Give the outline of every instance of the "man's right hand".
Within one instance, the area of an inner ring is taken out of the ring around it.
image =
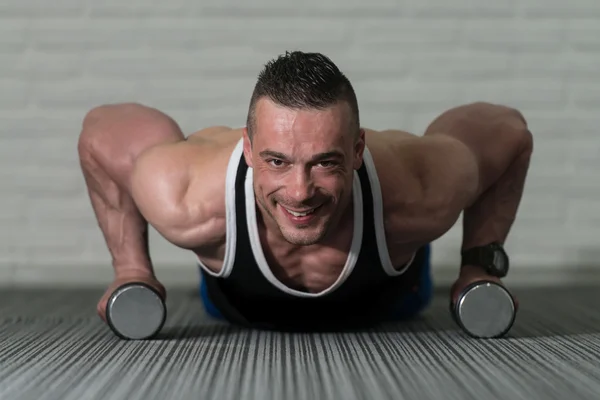
[[[154,276],[150,276],[146,274],[133,274],[119,274],[109,286],[100,300],[97,306],[97,311],[99,316],[105,323],[107,322],[106,315],[106,308],[109,299],[116,289],[125,284],[132,283],[144,283],[151,286],[153,288],[158,291],[163,300],[166,301],[166,289]]]

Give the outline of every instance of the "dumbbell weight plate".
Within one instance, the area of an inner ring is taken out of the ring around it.
[[[108,300],[106,313],[108,325],[115,334],[122,339],[139,340],[153,338],[162,328],[166,319],[166,306],[160,295],[155,289],[148,285],[143,283],[128,283],[117,288]]]
[[[480,281],[472,284],[465,288],[459,297],[457,302],[453,308],[453,316],[456,323],[469,335],[476,338],[496,338],[504,336],[511,329],[516,317],[516,307],[513,298],[506,288],[493,282],[485,281]]]

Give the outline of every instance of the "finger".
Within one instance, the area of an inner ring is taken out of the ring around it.
[[[102,321],[106,323],[107,322],[105,312],[103,308],[99,307],[97,307],[97,313],[99,317],[100,317]]]
[[[460,295],[460,290],[458,290],[458,285],[456,285],[451,289],[450,298],[451,304],[454,305],[457,303]]]
[[[166,301],[167,295],[166,289],[162,284],[158,283],[157,288],[157,289],[164,301]]]

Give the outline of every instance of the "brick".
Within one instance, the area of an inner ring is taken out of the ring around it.
[[[0,77],[0,93],[5,94],[0,96],[0,110],[13,110],[24,109],[28,107],[31,101],[32,89],[31,83],[24,80],[15,81],[4,77]]]
[[[82,57],[89,51],[106,49],[117,50],[137,50],[148,43],[148,30],[138,29],[127,22],[113,23],[92,23],[84,19],[66,22],[60,21],[53,21],[49,23],[33,25],[31,45],[33,49],[45,53],[58,53],[62,56],[66,54],[70,56]]]
[[[198,3],[192,0],[174,0],[167,2],[154,1],[134,2],[124,2],[117,0],[96,0],[89,3],[89,14],[91,18],[101,18],[108,17],[113,18],[132,19],[144,17],[158,17],[162,18],[171,17],[189,17],[190,15],[199,16],[200,7]]]
[[[416,134],[416,130],[413,132],[414,128],[412,116],[412,113],[405,111],[400,108],[395,109],[379,110],[372,111],[370,108],[368,112],[361,113],[361,124],[370,129],[377,129],[381,130],[390,129],[397,129],[411,132]],[[359,98],[359,108],[360,107],[361,101]]]
[[[447,21],[440,21],[433,24],[425,24],[419,20],[410,20],[400,23],[396,20],[362,18],[354,24],[346,24],[347,30],[351,29],[354,37],[353,45],[368,51],[379,50],[386,52],[391,52],[399,50],[416,50],[423,46],[427,46],[426,49],[431,50],[439,48],[455,47],[462,26],[457,20]],[[398,59],[404,59],[403,54],[398,54]]]
[[[303,46],[309,52],[313,46],[321,46],[332,44],[348,46],[352,45],[351,39],[354,27],[345,20],[316,19],[309,30],[306,29],[306,20],[290,16],[275,19],[262,17],[252,18],[246,18],[218,17],[186,22],[176,25],[172,23],[144,23],[137,26],[139,30],[146,33],[150,45],[157,48],[199,50],[203,54],[208,51],[207,58],[211,57],[211,53],[224,49],[217,55],[223,55],[227,52],[232,52],[238,63],[254,53],[265,63],[268,59],[287,50],[293,50]],[[214,39],[214,32],[219,32],[218,43]],[[244,38],[251,46],[239,41],[240,36]],[[301,38],[301,41],[289,40],[290,37]],[[279,35],[280,31],[286,31],[286,36]]]
[[[526,189],[518,210],[517,219],[521,225],[534,224],[538,228],[551,228],[558,225],[564,225],[567,220],[567,214],[566,210],[569,202],[567,198],[558,196],[548,197],[538,197]]]
[[[137,97],[145,99],[150,102],[163,101],[167,102],[175,107],[187,109],[190,107],[196,109],[200,106],[208,106],[212,109],[224,106],[243,105],[248,105],[249,103],[254,84],[253,80],[243,79],[214,79],[208,80],[199,79],[194,81],[180,80],[174,80],[152,81],[142,85],[138,85],[135,92]]]
[[[11,249],[5,245],[0,245],[0,287],[3,288],[12,286],[16,268],[17,268],[17,264],[14,260],[14,254],[10,251]]]
[[[349,78],[356,90],[362,86],[368,87],[370,80],[377,79],[387,78],[396,80],[406,78],[411,71],[410,64],[406,60],[401,51],[380,51],[373,55],[374,64],[364,63],[364,50],[359,46],[343,51],[327,53],[340,70]]]
[[[474,100],[490,101],[496,103],[501,103],[524,110],[559,110],[565,108],[566,98],[563,82],[549,79],[537,79],[533,77],[529,79],[492,79],[482,82],[476,81],[466,87],[466,92],[468,97]]]
[[[17,81],[33,81],[48,80],[57,81],[74,79],[83,75],[84,54],[68,54],[64,55],[48,54],[33,52],[28,52],[17,57],[4,56],[0,56],[0,72],[5,79],[13,79]]]
[[[29,211],[26,217],[27,221],[33,226],[51,226],[57,229],[76,229],[83,226],[96,226],[96,221],[92,207],[86,193],[82,190],[79,195],[75,195],[67,197],[59,201],[48,202],[47,199],[43,200],[39,199],[29,199],[28,204]],[[76,180],[84,181],[83,178],[72,177]]]
[[[538,78],[545,78],[562,80],[574,66],[569,58],[565,57],[564,53],[549,50],[545,51],[536,51],[519,53],[516,55],[511,55],[507,57],[514,65],[514,69],[513,74],[519,77],[525,78],[530,76],[534,76]],[[580,67],[586,68],[586,64]]]
[[[130,80],[134,78],[138,80],[144,79],[161,80],[179,80],[184,79],[201,81],[208,78],[222,76],[241,75],[245,70],[256,76],[262,65],[268,60],[264,57],[259,57],[248,48],[223,48],[215,47],[196,53],[190,53],[183,51],[165,51],[148,54],[136,54],[129,52],[112,52],[106,53],[98,52],[90,55],[87,66],[88,75],[94,79],[103,78]]]
[[[48,201],[63,201],[63,199],[78,195],[82,189],[82,179],[77,171],[78,165],[68,165],[51,167],[46,167],[39,165],[20,164],[16,162],[7,164],[10,168],[19,165],[18,173],[10,173],[4,170],[0,174],[0,181],[7,190],[18,192],[26,192],[29,197],[43,196]]]
[[[16,24],[11,25],[2,23],[0,27],[0,57],[5,62],[0,63],[0,67],[11,58],[14,58],[16,54],[23,53],[29,46],[29,35],[24,25],[20,24],[16,25]]]
[[[534,244],[530,246],[522,244],[511,247],[511,264],[513,267],[508,276],[502,280],[509,287],[523,284],[520,278],[515,278],[516,273],[526,273],[528,269],[543,269],[544,271],[555,270],[562,270],[567,267],[565,265],[567,258],[559,248],[552,248],[548,246],[539,246]],[[533,284],[550,285],[562,284],[566,281],[555,276],[550,279],[545,275],[540,274],[531,280]],[[526,282],[527,287],[531,287]],[[512,280],[519,279],[515,282]]]
[[[32,0],[25,2],[18,0],[3,0],[0,4],[0,20],[18,18],[54,18],[77,17],[83,16],[86,9],[87,3],[75,0],[58,0],[50,2],[43,0]]]
[[[299,8],[296,3],[290,2],[275,3],[269,0],[263,0],[246,3],[240,3],[233,0],[208,0],[201,3],[190,0],[176,0],[169,2],[147,2],[143,4],[127,3],[116,0],[102,0],[91,3],[89,7],[89,16],[94,19],[108,18],[123,19],[132,19],[152,17],[158,17],[162,19],[177,17],[209,18],[226,16],[246,19],[259,18],[288,17],[292,14],[296,17],[323,17],[334,18],[363,17],[390,17],[390,14],[401,15],[407,10],[393,0],[381,0],[376,3],[367,4],[359,0],[346,1],[341,8],[338,3],[325,2],[314,0],[304,3]],[[176,26],[179,21],[171,23]]]
[[[51,286],[58,289],[76,286],[79,288],[90,286],[94,290],[100,285],[107,285],[111,282],[113,275],[110,265],[106,270],[98,268],[87,268],[81,265],[82,257],[78,255],[67,258],[45,260],[41,259],[30,259],[30,264],[19,267],[13,274],[13,280],[15,285],[24,285],[30,288]],[[90,315],[93,315],[93,310],[90,310]]]
[[[558,186],[557,190],[559,190],[566,194],[570,199],[579,200],[586,202],[596,200],[600,195],[600,187],[597,182],[598,176],[597,169],[586,169],[582,168],[578,169],[573,168],[574,172],[572,178],[574,179],[566,180],[557,180],[556,182]]]
[[[10,226],[18,227],[26,222],[26,214],[28,210],[27,206],[26,197],[23,193],[4,191],[2,198],[0,201],[0,223],[3,227]]]
[[[124,100],[133,98],[133,93],[134,82],[123,79],[124,80],[99,81],[97,84],[89,80],[74,80],[67,83],[63,82],[56,83],[52,82],[42,82],[35,87],[34,94],[34,104],[39,108],[51,110],[56,110],[67,109],[71,111],[76,110],[78,114],[81,114],[80,118],[83,118],[85,112],[93,107],[101,104],[123,102]],[[77,123],[75,130],[80,128],[80,119]]]
[[[600,62],[600,53],[592,52],[578,51],[576,52],[569,52],[568,55],[564,54],[560,57],[561,62],[565,65],[565,69],[561,77],[570,83],[585,83],[591,80],[598,80],[600,77],[600,72],[598,68],[596,68],[596,64]]]
[[[556,138],[546,138],[542,137],[536,138],[534,134],[534,151],[531,162],[531,166],[532,170],[538,170],[546,176],[551,176],[555,173],[560,173],[561,169],[565,172],[571,159],[570,154],[569,143],[565,144],[565,140]]]
[[[536,255],[542,256],[545,252],[556,253],[556,250],[560,251],[565,249],[565,246],[576,241],[574,237],[568,237],[560,227],[555,225],[555,229],[549,229],[545,226],[542,235],[539,228],[535,225],[517,218],[510,233],[509,237],[506,243],[506,247],[511,249],[511,253],[518,253]]]
[[[566,41],[570,49],[578,51],[588,51],[595,55],[600,49],[600,27],[598,27],[597,19],[596,19],[586,21],[576,20],[569,23],[566,33]]]
[[[28,141],[33,138],[38,139],[41,137],[59,138],[61,141],[66,139],[74,143],[84,115],[77,112],[72,114],[67,118],[59,116],[55,113],[48,115],[38,111],[33,119],[30,111],[25,115],[15,115],[15,113],[8,114],[8,112],[2,116],[2,125],[0,129],[4,134],[2,137],[3,142],[7,145],[6,149],[10,154],[10,150],[14,145],[17,148],[24,146],[29,146]],[[58,153],[57,157],[64,156],[64,153]],[[36,157],[40,155],[36,153],[31,155]],[[0,152],[4,151],[0,147]]]
[[[179,108],[184,111],[193,110],[193,115],[186,114],[184,117],[178,117],[176,112],[168,112],[176,118],[181,128],[185,132],[193,132],[205,127],[217,125],[226,125],[234,127],[241,127],[246,125],[246,117],[248,109],[248,104],[227,105],[215,108],[200,105],[190,102],[187,106]],[[169,110],[171,106],[168,102],[156,101],[154,105],[162,109]]]
[[[552,18],[558,25],[562,20],[570,18],[592,18],[600,15],[600,11],[595,0],[576,0],[570,2],[556,0],[540,2],[536,0],[521,0],[518,5],[521,15],[527,19],[542,18]]]
[[[489,79],[495,80],[504,78],[510,80],[512,71],[510,58],[505,55],[481,51],[436,51],[427,50],[420,51],[410,59],[412,66],[413,75],[421,79],[434,80],[444,82],[455,80],[466,81],[468,85],[473,81],[485,81]]]
[[[78,163],[77,154],[77,136],[42,136],[36,137],[17,137],[13,136],[6,139],[2,142],[7,145],[0,147],[0,159],[10,161],[19,161],[34,166],[36,163],[50,169],[64,169],[69,170],[74,163]],[[23,173],[30,170],[22,169]],[[6,171],[2,173],[11,173],[11,171]]]
[[[597,110],[600,105],[600,85],[591,83],[584,84],[578,83],[569,84],[569,97],[574,107],[578,110]]]
[[[480,19],[501,18],[506,18],[516,16],[515,4],[516,0],[511,0],[502,2],[488,1],[484,2],[476,0],[460,0],[449,3],[443,0],[432,0],[427,2],[417,2],[419,1],[410,2],[409,8],[412,14],[419,17],[438,18],[476,18]]]
[[[596,136],[598,127],[598,120],[596,116],[593,112],[583,113],[578,113],[566,106],[564,111],[556,113],[550,113],[546,111],[538,112],[534,110],[525,109],[524,112],[529,127],[536,139],[547,141],[548,139],[551,141],[570,138],[574,135],[583,138]]]
[[[571,199],[567,207],[568,220],[570,226],[577,226],[578,228],[587,227],[592,227],[596,230],[600,225],[600,201],[592,198],[588,199],[583,199],[579,198],[577,199]],[[600,188],[597,188],[597,193],[600,193]]]
[[[465,23],[462,39],[465,43],[465,47],[476,49],[486,49],[498,52],[503,51],[553,51],[564,42],[565,32],[561,25],[550,21],[544,21],[534,22],[530,21],[524,22],[516,19],[508,21],[488,21],[484,20],[470,21]]]
[[[336,2],[325,2],[317,0],[311,0],[302,3],[302,7],[298,7],[295,2],[275,2],[268,0],[260,0],[242,4],[234,0],[208,0],[203,2],[199,11],[204,15],[213,16],[219,16],[223,15],[241,17],[246,19],[260,17],[287,17],[291,14],[298,17],[304,17],[317,18],[325,16],[331,19],[372,17],[384,18],[397,17],[410,12],[410,5],[403,6],[393,0],[380,0],[375,3],[368,3],[358,0],[345,1],[342,6]]]
[[[0,234],[1,240],[8,240],[14,248],[17,254],[25,251],[31,254],[36,253],[31,250],[36,249],[37,254],[44,254],[48,257],[58,254],[68,252],[68,253],[77,252],[77,249],[82,247],[81,237],[73,231],[73,235],[62,235],[58,229],[49,227],[24,225],[21,229],[11,232],[9,240],[8,235]]]
[[[439,112],[454,105],[459,102],[464,89],[459,83],[445,82],[441,83],[435,82],[419,81],[408,79],[402,80],[382,79],[372,78],[363,88],[361,95],[363,99],[363,103],[367,108],[375,107],[379,109],[410,108],[414,110],[417,109],[421,112],[428,107],[434,108]]]
[[[585,140],[579,137],[577,140],[570,143],[568,155],[575,169],[579,170],[596,171],[600,171],[600,141],[591,139]],[[600,191],[600,184],[599,186],[599,193]]]

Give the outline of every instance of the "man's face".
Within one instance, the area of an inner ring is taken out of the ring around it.
[[[245,130],[244,137],[244,152],[247,164],[253,168],[254,190],[258,206],[262,210],[267,226],[277,228],[288,242],[298,245],[308,245],[317,243],[327,234],[330,227],[338,221],[350,202],[352,194],[353,171],[361,166],[364,147],[364,133],[362,129],[357,141],[356,132],[351,132],[350,109],[346,103],[341,102],[324,110],[300,110],[281,107],[267,99],[262,99],[256,104],[254,135],[251,143]]]

